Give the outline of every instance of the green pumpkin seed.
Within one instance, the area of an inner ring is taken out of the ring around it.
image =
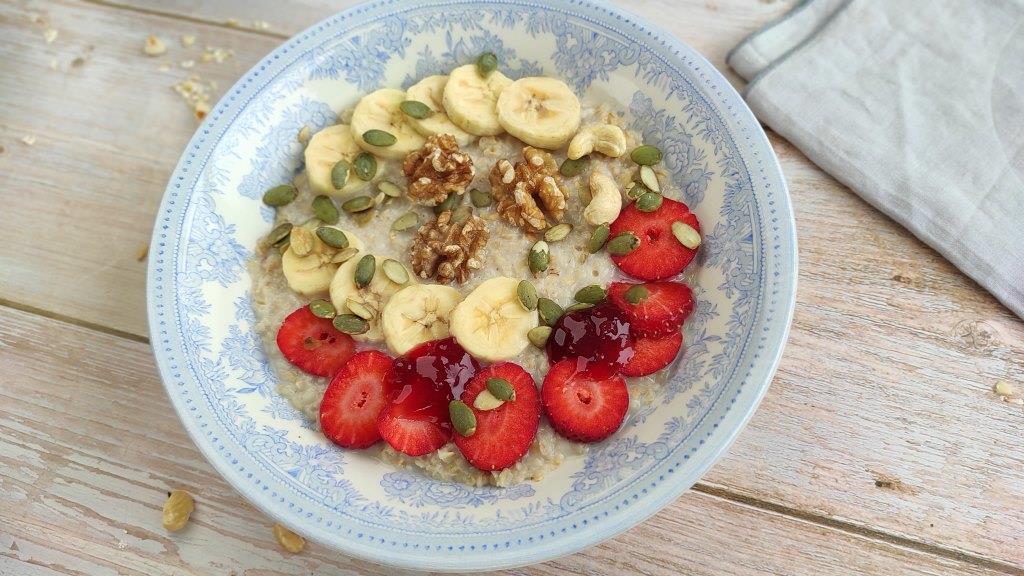
[[[661,205],[663,199],[661,195],[655,192],[648,192],[639,197],[635,203],[636,207],[639,211],[647,213],[656,211]]]
[[[634,201],[650,191],[641,183],[634,183],[628,188],[627,195],[630,199]]]
[[[572,230],[572,225],[567,223],[563,223],[554,226],[545,231],[544,236],[544,240],[548,242],[557,242],[566,238]]]
[[[592,254],[601,250],[610,235],[610,224],[604,223],[595,228],[587,244],[587,251]]]
[[[649,297],[649,290],[644,286],[639,284],[631,287],[624,294],[625,300],[631,304],[638,304]]]
[[[327,224],[333,224],[337,223],[339,216],[338,210],[332,199],[323,195],[319,195],[312,200],[312,209],[316,218]]]
[[[392,146],[397,142],[397,138],[392,134],[383,130],[375,129],[370,129],[362,134],[362,139],[368,144],[372,146],[385,147]]]
[[[654,171],[650,166],[641,166],[639,173],[640,173],[641,180],[648,189],[654,192],[660,192],[660,184]]]
[[[477,424],[475,415],[468,405],[460,400],[452,400],[449,405],[449,413],[452,424],[457,433],[464,437],[472,436],[475,433]]]
[[[315,299],[308,306],[309,310],[318,318],[333,319],[336,315],[336,311],[334,307],[330,302],[323,299]]]
[[[554,301],[544,297],[538,298],[538,312],[541,323],[547,326],[553,326],[564,313],[564,310]]]
[[[497,68],[498,62],[496,55],[492,52],[485,52],[479,56],[476,62],[477,70],[481,77],[488,77]]]
[[[454,210],[451,220],[455,223],[460,224],[468,220],[472,214],[472,210],[470,206],[462,205],[464,206],[460,206]]]
[[[298,193],[296,189],[293,185],[287,184],[273,187],[266,191],[261,199],[267,206],[278,207],[286,205],[293,201]]]
[[[493,197],[488,193],[475,188],[470,191],[471,200],[473,205],[478,208],[484,208],[490,206],[493,202]]]
[[[409,274],[404,265],[397,261],[392,259],[385,259],[381,266],[384,273],[390,280],[396,284],[403,285],[409,282]]]
[[[406,115],[415,119],[424,119],[434,114],[434,111],[426,104],[422,102],[413,100],[405,100],[399,104],[400,110]]]
[[[519,301],[526,310],[536,310],[537,306],[538,297],[535,286],[527,280],[522,280],[518,285],[517,290],[517,294]]]
[[[560,174],[565,177],[574,177],[579,175],[588,169],[590,162],[589,156],[584,156],[578,159],[566,159],[561,165],[559,169]]]
[[[530,342],[536,347],[540,349],[544,348],[553,329],[549,326],[543,325],[542,326],[538,326],[528,331],[527,336]]]
[[[266,238],[265,241],[267,245],[275,245],[288,238],[293,226],[290,222],[285,222],[273,228]]]
[[[453,210],[462,203],[462,195],[452,192],[454,193],[449,194],[447,198],[440,203],[434,206],[433,210],[435,214],[439,215],[443,212]]]
[[[630,157],[636,164],[649,166],[661,162],[662,158],[662,152],[656,146],[650,145],[641,145],[633,150],[630,155]]]
[[[473,402],[473,407],[478,410],[483,411],[489,411],[497,408],[504,404],[504,401],[497,398],[486,389],[478,393]]]
[[[360,259],[356,266],[354,274],[354,280],[356,285],[361,288],[366,286],[372,281],[376,268],[376,261],[373,255],[367,254]]]
[[[612,255],[621,256],[631,253],[639,246],[639,238],[630,232],[624,232],[611,239],[606,246],[607,251]]]
[[[349,247],[349,241],[345,233],[336,228],[323,226],[316,229],[316,236],[327,245],[336,249],[343,249]]]
[[[372,180],[377,171],[377,162],[375,157],[369,153],[363,152],[356,157],[352,167],[356,174],[361,180],[368,181]]]
[[[589,285],[577,291],[573,298],[577,301],[581,303],[596,304],[606,299],[607,295],[606,289],[598,285]]]
[[[349,213],[353,213],[362,212],[369,209],[375,204],[371,197],[363,195],[352,198],[346,201],[342,205],[342,209]]]
[[[399,217],[392,223],[391,230],[399,232],[415,227],[418,223],[419,217],[417,213],[413,211],[409,211]]]
[[[374,318],[376,314],[374,310],[362,302],[347,297],[345,305],[351,313],[366,320],[370,320]]]
[[[331,182],[334,189],[339,190],[343,188],[347,182],[351,166],[347,161],[341,160],[334,165],[331,171]]]
[[[547,270],[550,263],[550,253],[549,248],[546,242],[542,240],[534,244],[530,251],[528,258],[528,262],[530,269],[535,275]]]
[[[378,185],[378,190],[386,195],[390,197],[397,198],[401,197],[403,194],[403,190],[397,185],[389,181],[381,181]]]
[[[369,323],[364,319],[352,314],[342,314],[334,317],[332,321],[334,327],[341,332],[352,335],[366,333],[369,329]]]
[[[289,241],[291,249],[296,256],[302,257],[306,256],[312,252],[315,246],[315,241],[312,233],[307,229],[303,227],[298,227],[293,229],[289,237]]]
[[[508,402],[515,401],[516,397],[514,388],[508,381],[502,378],[493,377],[486,380],[486,389],[497,399]]]
[[[691,250],[697,249],[700,245],[702,240],[699,232],[691,226],[681,221],[674,221],[671,226],[673,234],[680,243]]]
[[[566,313],[569,313],[581,310],[592,308],[595,304],[587,303],[576,303],[564,309]]]
[[[342,249],[333,256],[330,261],[335,264],[340,264],[345,262],[351,258],[358,253],[358,249],[351,247],[347,247]]]

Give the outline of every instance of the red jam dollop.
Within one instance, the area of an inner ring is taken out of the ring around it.
[[[446,432],[450,432],[449,402],[460,395],[464,387],[481,368],[480,364],[451,337],[422,343],[395,359],[391,376],[391,400],[392,410],[406,418],[423,419],[440,425]]]
[[[632,358],[634,352],[629,323],[618,309],[610,303],[606,302],[587,309],[579,310],[564,314],[555,325],[546,345],[547,356],[551,365],[568,358],[576,358],[579,370],[588,371],[600,377],[608,377],[615,373]]]

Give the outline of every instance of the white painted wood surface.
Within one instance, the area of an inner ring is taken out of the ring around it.
[[[351,3],[307,0],[282,8],[273,0],[99,2],[17,0],[0,2],[0,225],[7,232],[0,248],[0,517],[0,574],[387,573],[312,547],[300,556],[281,556],[265,519],[233,493],[201,459],[170,412],[145,345],[144,264],[137,261],[167,177],[197,123],[170,86],[192,73],[217,83],[216,95],[285,37]],[[991,392],[998,379],[1024,389],[1024,325],[939,257],[816,168],[786,142],[772,136],[794,198],[801,252],[800,289],[792,336],[777,378],[758,414],[730,452],[685,498],[631,532],[588,552],[535,568],[529,573],[880,574],[1024,573],[1024,410]],[[744,35],[787,9],[793,2],[754,0],[645,0],[626,7],[672,31],[722,68],[725,52]],[[190,486],[199,496],[195,527],[170,537],[159,528],[158,511],[166,488]],[[235,50],[234,59],[179,68],[208,44]],[[169,52],[158,59],[141,55],[141,44],[149,33],[163,37]],[[177,39],[196,34],[196,46],[186,50]],[[699,520],[701,510],[713,509],[711,524]],[[51,26],[59,35],[48,45],[43,35]]]

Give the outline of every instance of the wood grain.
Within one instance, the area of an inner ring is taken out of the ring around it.
[[[271,533],[271,523],[244,501],[212,471],[183,431],[160,386],[147,345],[31,314],[0,308],[0,399],[5,411],[0,427],[0,574],[203,574],[395,574],[393,570],[351,560],[311,543],[302,554],[290,555],[280,550]],[[991,575],[999,572],[853,535],[693,491],[638,528],[586,552],[514,573],[539,575],[640,573],[656,575],[868,574],[940,575],[949,574]],[[183,488],[194,494],[198,505],[189,525],[181,533],[167,534],[160,525],[160,510],[168,490]]]

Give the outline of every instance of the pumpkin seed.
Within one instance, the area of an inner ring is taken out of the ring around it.
[[[351,313],[363,319],[368,320],[373,319],[376,315],[375,311],[364,303],[347,297],[345,304]]]
[[[189,520],[190,516],[194,509],[194,501],[191,495],[187,492],[183,490],[174,490],[169,494],[162,511],[162,523],[164,528],[171,532],[175,532],[179,531],[185,527]]]
[[[587,170],[589,166],[590,162],[589,156],[584,156],[578,159],[566,159],[561,165],[559,169],[560,174],[565,177],[575,177]]]
[[[278,250],[279,254],[283,255],[290,247],[290,237],[281,240],[273,246]]]
[[[594,304],[588,303],[576,303],[564,309],[566,313],[568,313],[591,308],[595,305]]]
[[[611,239],[606,246],[607,251],[613,255],[622,256],[633,252],[639,245],[639,238],[630,232],[624,232]]]
[[[647,213],[656,211],[662,205],[662,196],[655,192],[646,192],[637,199],[635,203],[636,207],[639,211]]]
[[[553,326],[564,313],[564,310],[554,301],[544,297],[538,299],[537,305],[540,321],[546,326]]]
[[[689,249],[694,250],[698,248],[702,241],[700,234],[695,228],[681,221],[674,221],[671,226],[673,234],[680,243]]]
[[[306,256],[312,252],[315,246],[315,241],[312,233],[307,229],[303,227],[295,227],[291,232],[290,237],[290,246],[295,255],[301,257]]]
[[[349,213],[353,213],[362,212],[369,209],[375,204],[371,197],[363,195],[352,198],[346,201],[342,205],[342,209]]]
[[[326,245],[336,249],[346,249],[349,245],[349,241],[346,234],[339,229],[327,226],[322,226],[316,229],[315,233]]]
[[[533,284],[526,280],[522,280],[517,287],[517,292],[518,300],[525,309],[530,310],[536,310],[538,297],[536,290]]]
[[[330,261],[334,264],[340,264],[345,262],[351,258],[358,253],[358,249],[351,247],[347,247],[342,249],[333,256]]]
[[[382,270],[389,279],[396,284],[402,285],[409,282],[409,274],[404,265],[397,261],[392,259],[385,259],[382,263]]]
[[[652,145],[641,145],[633,150],[630,155],[630,157],[636,164],[649,166],[661,162],[662,158],[662,153],[660,149]]]
[[[460,400],[452,400],[449,405],[449,413],[452,425],[459,434],[464,437],[472,436],[475,432],[477,423],[476,418],[472,410],[465,403]]]
[[[403,231],[415,227],[418,223],[419,218],[417,213],[413,211],[408,211],[393,222],[391,226],[391,230],[396,231]]]
[[[535,275],[546,270],[550,263],[550,252],[547,243],[542,240],[534,244],[530,251],[528,258],[528,262],[530,269]]]
[[[372,281],[376,268],[376,261],[374,255],[368,254],[362,257],[357,264],[354,273],[354,280],[356,285],[360,288],[367,286]]]
[[[587,251],[592,254],[600,251],[608,239],[610,232],[610,228],[609,224],[605,223],[596,227],[587,243]]]
[[[573,298],[577,301],[581,303],[596,304],[606,299],[607,295],[606,289],[598,285],[589,285],[577,291]]]
[[[347,161],[341,160],[334,165],[331,171],[331,178],[332,186],[337,190],[343,188],[347,181],[351,167]]]
[[[649,297],[649,290],[644,286],[639,284],[631,287],[624,294],[624,299],[631,304],[638,304]]]
[[[333,224],[337,223],[339,216],[338,210],[332,199],[323,195],[319,195],[312,200],[312,209],[316,218],[325,223],[329,224]]]
[[[300,553],[304,549],[305,541],[303,537],[289,530],[279,523],[275,523],[273,530],[275,538],[282,547],[287,551],[294,554]]]
[[[552,227],[545,231],[544,236],[544,240],[548,242],[557,242],[566,238],[572,230],[572,225],[567,223],[562,223]]]
[[[470,192],[471,201],[474,206],[478,208],[484,208],[490,206],[493,202],[493,197],[488,193],[475,188],[473,188]]]
[[[274,245],[288,238],[293,226],[290,222],[285,222],[275,227],[268,235],[265,240],[266,244]]]
[[[515,401],[516,397],[514,388],[506,379],[495,377],[491,377],[486,382],[486,389],[496,398],[503,401]]]
[[[449,194],[447,198],[440,203],[434,206],[433,209],[434,213],[438,215],[445,211],[453,210],[462,203],[462,195],[452,192],[454,193]]]
[[[627,196],[634,201],[638,199],[642,196],[649,191],[642,183],[634,183],[628,188]]]
[[[318,318],[333,319],[336,315],[336,311],[334,307],[330,302],[323,299],[315,299],[308,306],[309,310]]]
[[[497,408],[504,404],[504,401],[495,397],[492,393],[485,389],[478,393],[473,402],[473,407],[482,411],[489,411]]]
[[[362,134],[362,139],[368,144],[373,146],[384,147],[392,146],[397,142],[397,138],[392,134],[383,130],[375,129],[370,129]]]
[[[403,195],[403,190],[397,185],[389,181],[381,181],[377,186],[379,191],[390,197],[398,198]]]
[[[481,77],[486,77],[497,68],[498,62],[496,55],[492,52],[485,52],[479,56],[476,62],[477,70]]]
[[[452,215],[452,222],[459,224],[464,222],[469,219],[472,214],[472,210],[470,206],[463,205],[455,209]]]
[[[641,166],[640,171],[639,171],[641,180],[648,189],[654,192],[660,192],[660,184],[654,171],[650,166]]]
[[[369,323],[364,319],[352,314],[342,314],[334,317],[332,321],[333,326],[341,332],[352,335],[366,333],[369,329]]]
[[[528,331],[527,336],[530,342],[536,347],[540,349],[544,348],[553,328],[549,326],[544,325],[538,326]]]
[[[415,119],[424,119],[434,114],[434,111],[426,104],[422,102],[413,100],[405,100],[399,104],[400,110],[406,115]]]
[[[352,167],[356,174],[361,180],[370,181],[376,175],[377,169],[377,162],[375,157],[369,153],[363,152],[356,157]]]
[[[293,201],[298,193],[296,189],[293,185],[287,184],[273,187],[266,191],[261,199],[267,206],[278,207],[286,205]]]

